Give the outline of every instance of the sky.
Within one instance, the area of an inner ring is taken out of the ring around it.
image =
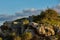
[[[43,9],[43,10],[47,8],[54,8],[54,10],[57,10],[60,14],[60,0],[0,0],[0,25],[1,25],[6,21],[11,21],[22,18],[23,17],[28,17],[28,16],[40,14],[41,10]]]
[[[0,15],[3,14],[9,15],[13,15],[17,12],[22,11],[24,9],[32,8],[39,9],[44,9],[45,8],[54,6],[60,3],[60,0],[0,0]]]

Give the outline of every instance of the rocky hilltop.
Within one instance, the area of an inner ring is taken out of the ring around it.
[[[35,15],[30,16],[27,18],[23,18],[12,21],[7,21],[2,24],[4,25],[1,25],[0,30],[0,40],[59,40],[60,38],[60,19],[59,12],[58,14],[55,10],[51,9],[46,9],[48,10],[41,11],[40,15],[35,16]]]

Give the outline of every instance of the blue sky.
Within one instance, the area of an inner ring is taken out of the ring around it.
[[[60,0],[0,0],[0,25],[1,25],[6,21],[11,21],[22,18],[23,17],[31,16],[32,15],[36,15],[40,14],[41,10],[42,9],[46,9],[47,7],[52,8],[58,11],[59,13],[60,11]],[[36,9],[38,10],[35,10]]]
[[[33,8],[40,9],[47,8],[47,6],[50,7],[55,6],[60,3],[60,0],[0,0],[0,14],[3,14],[14,15],[15,12],[18,12],[24,9],[29,8]]]

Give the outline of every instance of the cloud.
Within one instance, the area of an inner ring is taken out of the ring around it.
[[[60,12],[60,4],[57,5],[52,8],[57,11],[59,14]]]
[[[19,12],[15,13],[17,17],[18,16],[27,16],[36,15],[40,13],[40,10],[38,10],[33,8],[31,9],[26,9],[21,11],[23,12]]]
[[[5,21],[12,21],[18,19],[25,17],[32,16],[32,15],[36,15],[40,14],[41,10],[40,9],[30,8],[25,8],[27,9],[23,9],[22,11],[17,12],[13,15],[5,15],[7,14],[0,15],[0,24],[1,24]],[[60,4],[57,5],[53,7],[52,8],[58,12],[60,13]],[[44,8],[44,10],[45,10],[45,9]]]
[[[25,17],[32,16],[32,15],[36,15],[40,14],[40,10],[32,8],[30,9],[25,9],[19,12],[17,12],[13,15],[4,15],[6,14],[0,15],[0,24],[4,22],[5,21],[12,21],[18,19]]]

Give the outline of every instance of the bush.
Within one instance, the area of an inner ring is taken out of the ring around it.
[[[32,33],[30,32],[25,32],[22,37],[24,38],[21,40],[28,40],[32,39]]]

